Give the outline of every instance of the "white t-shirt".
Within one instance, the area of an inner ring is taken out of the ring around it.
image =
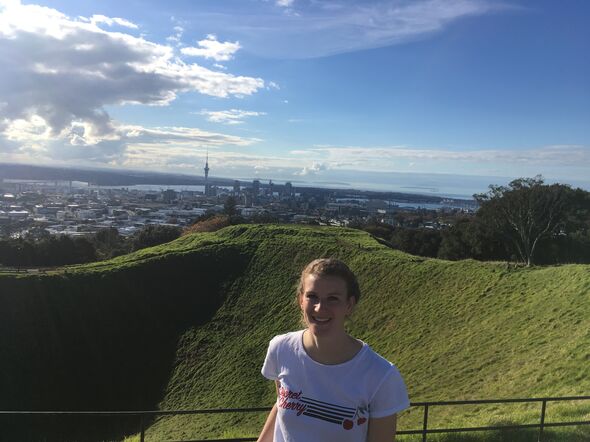
[[[360,442],[366,440],[368,419],[388,416],[406,409],[410,404],[405,385],[396,367],[373,351],[367,344],[363,343],[361,350],[349,361],[335,365],[325,365],[312,360],[303,348],[303,330],[274,337],[270,342],[262,373],[267,378],[281,382],[277,402],[278,411],[274,431],[274,442],[329,442],[333,441],[346,442]]]

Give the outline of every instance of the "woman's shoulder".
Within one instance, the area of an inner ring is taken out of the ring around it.
[[[390,361],[378,353],[369,346],[365,344],[367,348],[364,355],[365,359],[365,363],[368,369],[374,370],[375,373],[379,373],[383,375],[389,374],[393,371],[397,371],[397,367]]]
[[[301,341],[302,337],[303,330],[296,331],[290,332],[283,334],[277,335],[272,338],[269,345],[270,347],[274,347],[276,348],[286,346],[293,347],[297,346],[300,341]]]

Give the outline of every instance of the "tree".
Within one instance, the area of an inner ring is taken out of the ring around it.
[[[113,227],[98,230],[91,239],[96,249],[97,254],[100,259],[106,259],[121,255],[129,252],[129,244],[126,242],[124,237],[119,234],[117,229]]]
[[[478,219],[468,218],[460,218],[449,228],[442,231],[442,238],[438,252],[438,258],[452,260],[458,260],[471,258],[481,260],[507,260],[510,255],[506,249],[504,242]]]
[[[565,224],[572,212],[572,204],[574,192],[568,185],[557,184],[545,185],[542,177],[538,175],[533,178],[521,178],[511,181],[508,186],[489,185],[489,192],[473,195],[480,205],[477,215],[481,221],[490,226],[498,233],[503,236],[519,259],[528,266],[532,265],[539,240],[549,238],[558,234],[563,231]]]
[[[441,232],[436,230],[420,228],[396,228],[391,237],[390,241],[394,248],[396,248],[410,254],[428,257],[437,257],[441,240]]]
[[[237,215],[237,210],[236,206],[237,204],[236,199],[232,196],[228,196],[230,197],[227,197],[224,203],[224,214],[225,214],[230,217]]]
[[[148,225],[132,236],[132,247],[134,251],[148,247],[150,247],[172,241],[180,236],[182,232],[181,227],[161,225]]]

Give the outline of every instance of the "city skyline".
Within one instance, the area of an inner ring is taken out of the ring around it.
[[[467,195],[521,176],[543,175],[549,182],[559,181],[590,190],[590,142],[587,128],[590,115],[590,63],[588,59],[590,6],[583,2],[463,0],[392,1],[250,0],[245,1],[97,2],[0,0],[0,103],[0,161],[48,165],[104,167],[202,175],[207,153],[212,176],[299,182],[307,184],[396,191],[402,188],[428,189],[428,193]]]

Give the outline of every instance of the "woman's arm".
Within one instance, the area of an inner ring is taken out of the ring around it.
[[[257,442],[273,442],[274,429],[277,412],[276,402],[269,414]],[[277,396],[278,394],[279,386],[279,382],[275,380],[275,384],[277,391]]]
[[[273,442],[274,429],[277,411],[277,406],[275,404],[269,414],[257,442]]]
[[[368,431],[367,442],[393,442],[395,439],[397,415],[393,413],[393,415],[380,418],[370,418],[368,424]]]

